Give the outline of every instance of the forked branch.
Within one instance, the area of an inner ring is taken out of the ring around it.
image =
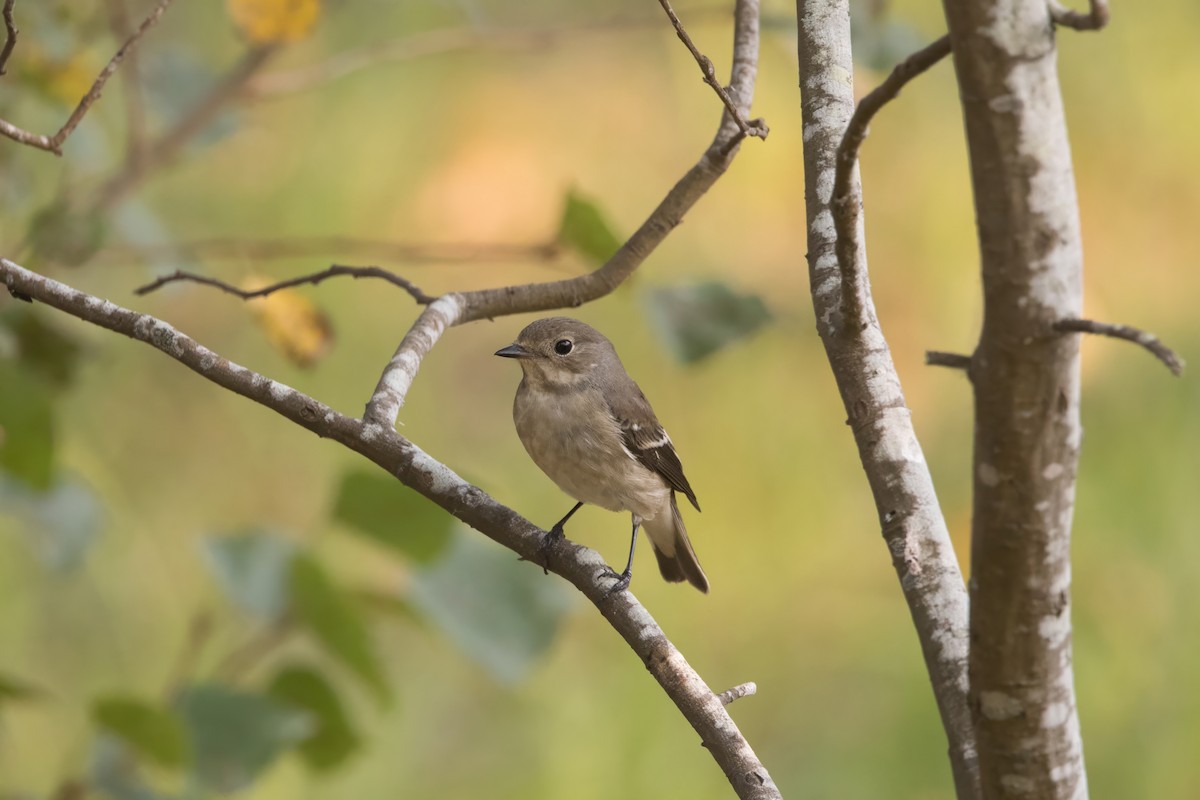
[[[61,147],[93,105],[100,97],[105,85],[127,54],[131,52],[145,33],[158,22],[172,0],[161,0],[158,4],[115,54],[101,71],[89,90],[80,101],[63,126],[54,134],[49,136],[34,134],[0,119],[0,133],[18,142],[62,156]],[[16,30],[11,27],[11,8],[14,0],[6,0],[5,11],[5,21],[9,31],[9,38],[0,59],[0,66],[11,51],[11,45],[15,43]]]
[[[451,514],[527,560],[540,562],[541,545],[546,533],[461,478],[390,427],[347,416],[305,394],[226,359],[161,320],[119,306],[30,271],[0,257],[0,281],[13,294],[45,304],[80,319],[148,344],[219,386],[259,404],[323,438],[331,439],[362,455]],[[629,645],[700,736],[703,743],[721,767],[741,799],[748,800],[778,800],[781,796],[770,777],[726,710],[721,698],[706,685],[630,591],[609,593],[610,581],[599,576],[605,564],[598,553],[566,540],[559,545],[549,569],[569,581],[589,599]]]
[[[448,294],[429,304],[406,334],[381,376],[364,415],[365,420],[393,428],[404,400],[421,362],[447,328],[475,320],[536,311],[574,307],[607,295],[629,277],[680,222],[688,210],[710,189],[731,164],[740,143],[747,136],[734,114],[726,107],[714,139],[695,165],[681,178],[640,227],[607,262],[589,274],[564,280]],[[729,95],[735,104],[735,111],[744,118],[751,104],[757,72],[759,36],[759,0],[738,0],[735,9],[733,64]]]
[[[910,56],[896,66],[885,81],[869,93],[858,103],[837,149],[832,210],[837,238],[837,256],[842,275],[844,325],[851,327],[861,324],[863,316],[863,284],[865,280],[865,265],[859,255],[862,250],[858,242],[862,204],[861,185],[854,178],[859,151],[868,133],[870,122],[882,107],[896,97],[906,84],[948,55],[951,49],[950,39],[947,34]]]

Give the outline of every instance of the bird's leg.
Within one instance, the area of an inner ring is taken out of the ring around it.
[[[641,520],[634,515],[630,548],[627,563],[622,573],[618,574],[609,567],[601,575],[617,578],[616,582],[609,590],[609,594],[628,589],[631,579],[632,566]]]
[[[577,502],[571,510],[560,520],[551,527],[543,539],[539,548],[544,574],[548,574],[549,551],[564,537],[564,525],[585,503]]]
[[[563,538],[564,534],[564,524],[585,504],[581,501],[576,503],[574,507],[559,521],[549,529],[548,534],[550,539],[557,540]]]

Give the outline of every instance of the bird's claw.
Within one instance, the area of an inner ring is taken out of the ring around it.
[[[631,579],[631,570],[627,570],[621,573],[618,573],[610,567],[606,567],[598,573],[597,578],[610,578],[615,579],[615,583],[607,591],[608,594],[614,594],[628,589]]]

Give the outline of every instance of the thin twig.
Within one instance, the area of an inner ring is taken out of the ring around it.
[[[197,661],[213,631],[213,621],[211,615],[205,612],[195,614],[189,623],[188,629],[178,655],[169,674],[164,691],[165,698],[168,703],[191,681]]]
[[[1049,0],[1051,18],[1056,25],[1082,31],[1097,31],[1105,27],[1111,19],[1107,0],[1089,0],[1089,11],[1085,13],[1068,9],[1056,0]]]
[[[127,125],[127,158],[132,161],[139,158],[145,143],[145,111],[143,103],[138,56],[136,50],[126,54],[126,66],[122,72],[123,94]],[[110,27],[115,38],[120,40],[130,35],[131,26],[125,0],[107,0]]]
[[[858,259],[859,222],[862,202],[861,188],[853,178],[860,148],[867,135],[870,121],[885,104],[894,99],[908,82],[924,72],[951,52],[950,35],[945,35],[898,64],[884,82],[865,96],[857,105],[837,150],[835,180],[832,199],[832,209],[837,237],[836,249],[842,278],[843,312],[847,329],[862,323],[863,310],[860,282],[865,269]]]
[[[362,455],[451,514],[526,559],[535,559],[547,533],[466,481],[391,428],[347,416],[303,393],[228,360],[160,320],[122,307],[31,271],[0,257],[0,284],[74,317],[147,344],[219,386],[270,409],[299,426]],[[580,545],[564,541],[549,569],[567,580],[591,601],[629,646],[695,730],[742,800],[779,800],[781,795],[774,781],[720,701],[631,592],[610,593],[610,582],[599,576],[604,561],[598,553]],[[219,672],[235,675],[272,650],[274,643],[260,640],[252,645],[248,641],[235,659],[227,658]]]
[[[104,87],[121,62],[148,30],[156,24],[172,0],[160,0],[158,5],[114,55],[101,71],[89,91],[85,94],[59,131],[52,136],[36,135],[0,120],[0,133],[24,144],[48,151],[58,156],[62,155],[61,147],[93,105],[100,97]]]
[[[409,280],[379,267],[359,267],[340,265],[333,265],[325,270],[285,280],[254,290],[244,290],[221,280],[182,270],[163,276],[135,290],[136,295],[146,295],[170,283],[185,281],[211,286],[244,299],[266,296],[282,289],[307,284],[315,285],[335,276],[367,277],[383,279],[405,290],[418,304],[429,305],[435,298],[425,293]]]
[[[1053,327],[1058,332],[1074,332],[1096,334],[1132,342],[1141,346],[1165,364],[1175,376],[1181,376],[1185,365],[1181,357],[1152,334],[1130,326],[1105,323],[1084,319],[1066,319],[1056,322]]]
[[[291,258],[328,254],[356,259],[438,264],[520,261],[548,261],[558,256],[564,248],[556,241],[530,244],[504,243],[411,243],[338,236],[300,236],[302,237],[254,239],[219,238],[155,245],[130,245],[105,248],[95,258],[104,262],[125,261],[142,258],[158,259],[177,258],[202,260],[241,259],[262,260]]]
[[[937,366],[955,369],[965,370],[969,370],[972,364],[972,357],[968,355],[942,351],[935,351],[931,350],[926,352],[925,357],[925,364],[931,366]]]
[[[410,34],[396,39],[337,54],[327,60],[289,70],[273,72],[259,76],[246,85],[241,95],[243,99],[269,98],[319,88],[366,68],[389,62],[401,62],[459,51],[483,49],[516,49],[550,46],[565,38],[573,42],[580,34],[609,32],[658,24],[660,17],[643,14],[541,28],[506,30],[481,30],[476,27],[451,28]],[[690,9],[689,14],[708,16],[727,13],[727,5]]]
[[[273,652],[287,640],[295,630],[295,626],[289,618],[285,617],[258,631],[226,655],[214,670],[214,676],[222,681],[231,682],[241,677]]]
[[[18,30],[15,26],[13,15],[13,8],[15,0],[5,0],[3,8],[3,18],[6,30],[6,40],[3,48],[0,52],[0,75],[6,74],[6,68],[8,60],[14,50],[17,40]]]
[[[744,697],[756,695],[757,689],[757,685],[753,682],[748,682],[734,686],[717,696],[723,706],[727,706],[735,701]]]
[[[691,53],[701,69],[704,81],[714,90],[737,125],[743,137],[752,136],[765,140],[770,130],[763,119],[757,119],[747,121],[734,101],[716,77],[715,68],[711,60],[697,49],[668,0],[658,0],[668,16],[678,36]]]

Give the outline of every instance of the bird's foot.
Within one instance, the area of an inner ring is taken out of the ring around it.
[[[597,577],[602,578],[611,578],[615,579],[615,583],[608,589],[608,594],[613,594],[628,589],[631,579],[631,569],[629,568],[619,574],[611,568],[606,566],[602,571],[598,573]]]

